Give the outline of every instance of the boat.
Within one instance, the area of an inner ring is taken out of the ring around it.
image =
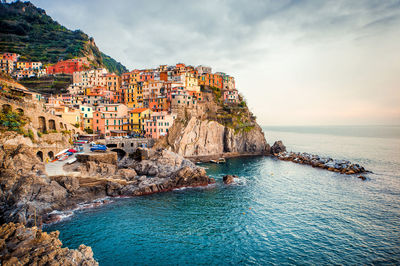
[[[226,162],[225,158],[219,158],[216,160],[210,160],[211,163],[221,164],[222,163],[226,163]]]
[[[59,159],[59,161],[63,161],[67,159],[69,156],[66,154],[62,155]]]

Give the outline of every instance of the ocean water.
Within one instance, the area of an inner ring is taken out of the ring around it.
[[[347,159],[361,164],[373,172],[367,175],[368,181],[319,169],[266,157],[229,159],[225,165],[204,164],[209,175],[216,178],[217,184],[203,188],[183,189],[165,193],[133,198],[113,199],[112,203],[96,208],[79,211],[64,221],[45,227],[46,231],[59,230],[61,239],[65,247],[76,248],[82,243],[93,248],[95,258],[103,265],[239,265],[343,264],[348,265],[371,264],[400,264],[400,127],[322,127],[269,127],[264,129],[268,141],[282,139],[289,150],[310,152],[341,159]],[[221,182],[224,174],[235,174],[240,177],[236,184],[227,186]]]

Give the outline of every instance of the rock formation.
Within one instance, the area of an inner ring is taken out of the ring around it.
[[[223,176],[223,181],[225,184],[229,184],[234,183],[234,178],[238,178],[238,176],[234,175],[227,175]]]
[[[266,141],[264,134],[259,126],[255,125],[248,131],[243,131],[237,132],[233,129],[211,120],[201,120],[196,117],[192,117],[185,126],[185,124],[176,120],[167,137],[167,145],[175,152],[185,157],[208,156],[221,156],[224,154],[230,153],[239,155],[242,154],[248,154],[261,155],[269,153],[269,146]]]
[[[345,160],[336,160],[336,159],[320,157],[321,156],[306,153],[302,153],[288,152],[284,151],[276,154],[276,158],[286,161],[291,161],[296,163],[310,165],[313,167],[324,169],[338,173],[350,175],[369,172],[366,169],[358,164],[354,164],[349,161]],[[365,180],[366,178],[360,175],[359,179]]]
[[[278,154],[282,152],[285,152],[286,151],[286,147],[285,146],[281,140],[277,141],[276,141],[271,148],[271,154]]]
[[[62,242],[58,239],[59,233],[58,231],[48,233],[44,232],[36,227],[27,228],[21,224],[7,223],[9,224],[3,224],[0,228],[0,261],[2,265],[84,265],[89,266],[98,264],[94,259],[92,249],[84,245],[80,245],[77,251],[66,248],[62,248]]]
[[[122,161],[117,166],[117,154],[112,152],[78,156],[78,160],[74,163],[65,167],[66,175],[48,177],[46,174],[44,165],[31,149],[28,138],[23,138],[20,145],[3,145],[9,141],[5,138],[0,144],[0,223],[17,222],[30,226],[56,220],[57,216],[53,211],[64,211],[77,208],[78,204],[87,203],[97,199],[109,196],[136,196],[166,191],[185,186],[205,186],[215,181],[208,177],[204,169],[197,166],[188,160],[170,151],[141,149],[136,160],[129,158]]]

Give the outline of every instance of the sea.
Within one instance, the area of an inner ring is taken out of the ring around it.
[[[365,182],[358,178],[268,157],[236,158],[230,159],[224,164],[202,164],[208,174],[216,179],[216,184],[203,188],[186,188],[163,193],[131,198],[112,199],[111,203],[95,208],[80,210],[60,222],[45,226],[44,231],[59,230],[63,247],[77,248],[82,244],[92,247],[95,259],[102,265],[308,265],[323,264],[360,265],[400,265],[400,126],[336,126],[300,127],[262,127],[270,145],[276,140],[282,140],[289,151],[306,152],[337,159],[345,159],[360,164],[373,173],[367,173]],[[221,178],[227,174],[233,174],[239,177],[233,185],[224,185]]]

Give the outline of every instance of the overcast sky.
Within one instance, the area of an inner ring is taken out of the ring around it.
[[[250,107],[262,125],[349,125],[400,124],[400,1],[371,0],[297,1],[273,0],[191,1],[187,0],[177,1],[158,0],[154,1],[108,0],[87,1],[69,0],[33,0],[34,4],[42,8],[57,21],[72,30],[79,29],[94,37],[97,45],[102,51],[124,64],[129,69],[150,67],[181,62],[192,65],[211,65],[214,71],[221,71],[235,76],[237,87],[247,100]]]

